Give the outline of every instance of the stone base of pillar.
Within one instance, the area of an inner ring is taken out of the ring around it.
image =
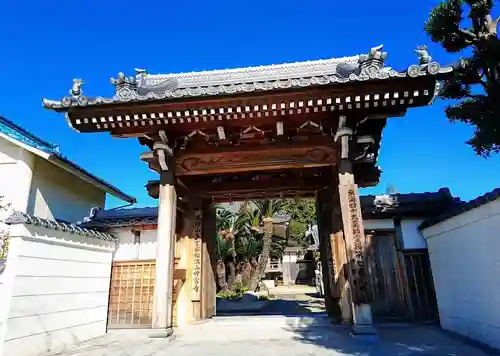
[[[359,336],[376,336],[377,332],[373,325],[372,317],[371,308],[370,304],[354,304],[353,307],[353,321],[352,334]]]
[[[152,330],[149,335],[150,338],[161,338],[172,339],[174,335],[174,331],[173,328],[161,328],[156,329],[152,329]]]

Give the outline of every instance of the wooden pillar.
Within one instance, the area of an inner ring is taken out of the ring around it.
[[[350,155],[350,142],[352,131],[346,127],[340,127],[337,136],[341,144],[341,159],[339,167],[339,196],[342,213],[343,229],[349,268],[348,272],[351,295],[353,316],[353,334],[376,334],[372,324],[371,302],[372,298],[369,287],[368,270],[366,263],[366,252],[367,248],[362,217],[358,188],[354,181],[353,167]],[[345,117],[341,117],[341,122],[346,122]]]
[[[156,280],[154,293],[152,326],[153,332],[152,337],[168,337],[173,333],[172,326],[172,317],[173,295],[175,243],[176,203],[177,197],[174,185],[174,176],[172,172],[164,169],[160,174],[159,199],[156,250]]]
[[[332,206],[332,190],[328,189],[324,189],[317,192],[316,199],[316,210],[318,227],[319,243],[323,282],[324,287],[325,301],[326,308],[329,316],[335,319],[340,319],[340,312],[338,309],[338,304],[334,295],[334,273],[335,275],[331,241],[330,242]]]
[[[342,219],[337,188],[337,184],[332,184],[331,188],[322,190],[318,192],[316,201],[318,225],[318,230],[320,238],[320,251],[323,273],[323,280],[325,292],[325,302],[328,313],[336,322],[352,322],[351,302],[347,277],[347,259],[342,227]]]
[[[332,248],[334,267],[334,283],[335,283],[333,291],[340,309],[340,318],[343,323],[351,323],[353,319],[351,304],[352,305],[350,286],[348,279],[348,270],[349,268],[343,229],[342,213],[340,205],[339,193],[337,187],[334,187],[333,192],[333,204],[331,220],[332,218],[332,229],[330,235],[330,240]]]
[[[194,229],[195,211],[192,204],[188,204],[181,215],[182,219],[177,221],[182,223],[182,227],[179,232],[176,245],[176,257],[180,258],[179,264],[177,268],[185,270],[185,280],[176,282],[181,284],[180,287],[174,288],[174,292],[178,293],[175,304],[176,314],[174,326],[180,326],[188,324],[194,321],[193,304],[192,300],[193,280],[194,240],[195,241]],[[179,230],[179,226],[176,228]]]
[[[203,278],[202,308],[203,312],[202,315],[203,319],[210,318],[216,315],[216,280],[215,276],[216,260],[216,210],[210,201],[203,201],[203,214],[203,264],[204,268],[202,272]]]

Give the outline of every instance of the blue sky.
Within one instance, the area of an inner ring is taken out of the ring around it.
[[[87,96],[112,96],[114,90],[108,79],[121,71],[132,76],[134,67],[147,68],[150,73],[182,72],[288,62],[353,55],[367,52],[372,47],[383,43],[388,54],[387,64],[397,68],[404,68],[418,60],[413,52],[417,44],[428,44],[432,56],[444,65],[457,58],[445,53],[428,39],[422,28],[429,12],[437,2],[424,0],[413,2],[389,0],[375,6],[373,1],[344,2],[334,1],[266,1],[256,0],[244,2],[226,1],[189,1],[183,2],[161,1],[135,2],[108,0],[79,2],[55,0],[48,2],[18,0],[2,3],[0,27],[2,82],[0,86],[0,113],[45,139],[60,145],[63,153],[86,168],[138,198],[141,205],[156,205],[155,201],[149,198],[143,186],[156,177],[138,157],[144,149],[133,139],[112,139],[108,134],[78,134],[68,127],[63,116],[43,109],[41,105],[41,97],[57,99],[67,94],[74,76],[86,80],[84,91]],[[379,164],[384,171],[379,186],[363,191],[369,193],[383,192],[388,184],[392,184],[401,192],[435,191],[441,187],[448,186],[453,194],[467,200],[500,186],[500,155],[487,160],[476,156],[464,142],[470,137],[472,129],[462,124],[450,124],[443,113],[444,103],[439,101],[431,107],[413,109],[403,118],[390,119],[384,133]],[[111,206],[120,203],[110,199]]]

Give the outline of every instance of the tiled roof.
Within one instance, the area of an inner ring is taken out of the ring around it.
[[[397,203],[395,206],[384,210],[377,208],[374,203],[376,196],[372,195],[361,196],[360,199],[364,218],[392,218],[397,216],[416,217],[426,218],[443,213],[461,203],[460,199],[452,196],[449,188],[442,188],[435,192],[412,193],[404,194],[395,194],[394,196]]]
[[[291,63],[278,64],[241,68],[203,71],[199,72],[149,75],[144,69],[136,69],[136,75],[128,78],[122,73],[115,79],[110,80],[116,86],[115,96],[111,98],[97,97],[91,98],[82,95],[81,88],[83,81],[76,79],[76,86],[71,96],[67,96],[59,100],[53,100],[43,99],[43,105],[48,108],[60,111],[66,111],[72,107],[76,107],[169,99],[174,100],[179,98],[242,94],[252,92],[267,91],[345,83],[387,79],[426,76],[432,76],[436,77],[453,71],[452,66],[442,67],[436,62],[429,62],[412,65],[402,71],[398,71],[384,65],[384,61],[387,53],[383,51],[383,46],[378,46],[371,49],[368,53],[349,57],[325,59]]]
[[[85,176],[96,185],[103,186],[109,194],[121,199],[130,203],[135,203],[136,199],[89,172],[74,162],[68,159],[61,154],[58,146],[50,143],[38,137],[11,121],[0,115],[0,133],[4,134],[12,139],[43,152],[48,155],[48,160],[57,162],[74,170],[79,172]]]
[[[429,227],[469,211],[496,200],[500,198],[500,187],[493,190],[468,202],[463,202],[450,209],[439,215],[431,218],[421,223],[418,229],[422,230]]]
[[[460,202],[459,198],[453,198],[448,188],[443,188],[436,192],[402,194],[396,194],[398,205],[385,211],[380,211],[374,204],[375,196],[371,195],[360,196],[363,214],[364,218],[392,218],[396,216],[417,217],[425,218],[435,214],[439,214]],[[106,228],[155,224],[157,223],[157,207],[147,207],[143,208],[127,208],[111,210],[98,211],[79,226],[91,228]],[[276,216],[280,223],[287,222],[288,216]]]
[[[9,225],[24,224],[30,224],[38,226],[42,226],[49,229],[58,230],[65,232],[106,240],[115,241],[116,239],[111,235],[107,233],[97,231],[70,224],[42,218],[35,217],[25,213],[19,212],[14,212],[11,216],[6,219],[5,223]]]

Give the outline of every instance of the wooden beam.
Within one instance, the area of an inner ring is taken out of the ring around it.
[[[290,178],[280,179],[271,179],[267,181],[261,181],[257,180],[247,181],[225,182],[211,184],[202,194],[207,197],[224,194],[245,194],[251,192],[261,191],[270,192],[290,191],[292,190],[306,192],[314,192],[322,188],[328,184],[328,181],[322,177],[311,177],[308,179],[303,179],[294,181]]]
[[[290,146],[272,147],[262,146],[253,150],[215,153],[181,154],[176,157],[176,175],[181,176],[221,173],[246,172],[252,171],[273,170],[329,166],[336,163],[337,159],[336,148],[329,146],[318,146],[300,147],[288,145]]]
[[[243,194],[223,195],[219,195],[210,197],[210,200],[214,203],[220,203],[240,201],[258,200],[275,199],[293,199],[314,198],[316,192],[303,192],[294,190],[292,191],[272,192],[268,192],[262,191]]]

